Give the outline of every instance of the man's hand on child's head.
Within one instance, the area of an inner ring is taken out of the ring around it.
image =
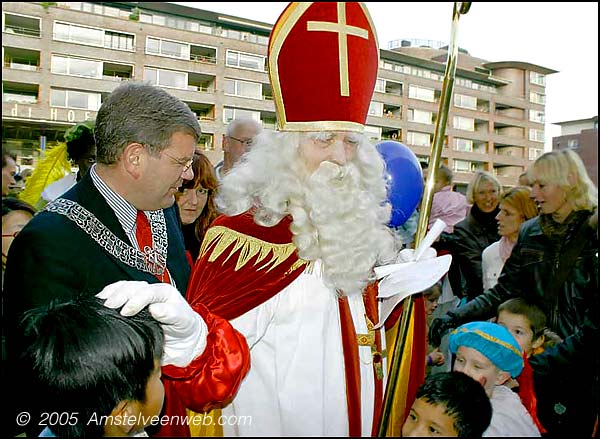
[[[140,281],[119,281],[106,287],[95,296],[106,300],[104,305],[110,308],[117,308],[122,307],[121,314],[127,316],[136,314],[147,306],[152,316],[161,324],[165,337],[164,351],[162,365],[171,364],[180,367],[185,367],[195,358],[202,354],[206,345],[206,337],[208,330],[204,321],[190,306],[178,290],[169,284],[163,283],[150,284]]]

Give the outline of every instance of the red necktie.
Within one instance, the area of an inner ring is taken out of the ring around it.
[[[143,211],[138,210],[136,220],[136,237],[140,250],[145,254],[145,247],[153,248],[152,235],[151,227],[147,218]],[[166,265],[162,276],[157,274],[156,276],[161,282],[170,283],[170,279]]]

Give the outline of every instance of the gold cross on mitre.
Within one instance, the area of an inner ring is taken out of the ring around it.
[[[348,54],[348,46],[347,41],[348,35],[356,36],[361,38],[368,39],[368,30],[346,24],[346,6],[344,2],[337,2],[337,22],[329,22],[307,21],[307,31],[321,31],[338,33],[338,46],[339,62],[340,84],[340,92],[341,96],[349,96]]]

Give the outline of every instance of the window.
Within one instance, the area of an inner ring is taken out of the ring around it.
[[[430,102],[435,102],[435,93],[434,89],[432,89],[410,85],[409,88],[409,96],[410,98],[422,100]]]
[[[38,102],[38,98],[39,86],[33,84],[11,83],[7,83],[3,82],[3,87],[2,94],[3,102],[9,102],[29,104],[34,104]]]
[[[247,54],[231,50],[227,50],[226,59],[226,65],[231,67],[235,67],[249,69],[259,71],[265,71],[265,56]]]
[[[190,45],[186,43],[182,43],[153,37],[147,37],[146,46],[146,53],[189,60],[190,58]]]
[[[468,173],[485,170],[484,168],[484,164],[480,162],[474,162],[462,160],[455,159],[453,162],[453,172],[459,172]]]
[[[472,81],[468,79],[456,77],[455,80],[455,85],[470,89],[484,91],[490,93],[496,93],[496,86],[492,85],[482,84]]]
[[[87,92],[64,89],[51,89],[51,106],[59,107],[83,109],[84,110],[98,111],[101,104],[101,97],[100,93]]]
[[[368,112],[369,115],[383,117],[383,112],[384,104],[379,102],[371,101],[370,104]]]
[[[459,129],[469,131],[475,131],[475,120],[472,118],[468,118],[460,116],[454,116],[453,121],[453,126],[455,129]]]
[[[104,46],[104,31],[101,29],[79,26],[66,23],[54,22],[54,39],[64,41],[100,46]]]
[[[536,160],[537,158],[543,154],[544,150],[541,148],[529,148],[529,160]]]
[[[66,57],[58,55],[52,55],[51,68],[52,73],[95,78],[102,78],[102,62],[77,58]]]
[[[530,92],[530,102],[538,104],[545,104],[545,98],[546,98],[544,94],[534,92]]]
[[[101,29],[82,26],[60,22],[54,22],[54,39],[56,40],[103,47],[120,50],[134,51],[134,35],[120,32],[115,32]]]
[[[387,80],[378,78],[376,82],[375,89],[375,91],[383,93],[385,93],[386,85],[386,81]]]
[[[224,83],[224,93],[227,95],[239,96],[249,98],[258,99],[262,99],[262,84],[258,83],[238,80],[225,78]]]
[[[457,151],[469,152],[473,152],[473,140],[458,138],[454,138],[454,149]]]
[[[454,94],[454,106],[457,107],[475,110],[477,110],[477,99],[476,97],[459,94]]]
[[[471,168],[471,164],[469,161],[459,160],[455,159],[453,162],[453,171],[456,172],[470,172]]]
[[[381,138],[381,127],[378,127],[366,125],[364,131],[364,135],[370,140],[374,142],[378,142]]]
[[[223,115],[223,122],[226,124],[230,123],[233,119],[242,118],[249,118],[253,119],[261,124],[260,111],[254,111],[242,109],[234,108],[229,108],[225,107]]]
[[[427,133],[412,132],[410,130],[407,134],[407,142],[412,145],[419,146],[424,146],[429,147],[431,144],[431,135]]]
[[[543,111],[533,110],[529,110],[529,117],[530,121],[542,123],[546,122],[545,121],[545,115]]]
[[[537,84],[535,85],[545,86],[546,84],[546,75],[537,72],[531,71],[530,74],[530,83]]]
[[[420,110],[416,109],[408,109],[408,121],[426,124],[432,124],[433,113],[429,111]]]
[[[543,130],[535,129],[530,129],[529,132],[529,140],[532,141],[540,142],[544,142],[544,132]]]
[[[183,89],[187,89],[188,81],[188,76],[186,72],[182,72],[151,68],[146,68],[144,70],[144,80],[149,82],[154,85]]]
[[[134,51],[134,35],[126,34],[117,32],[105,31],[105,42],[104,47],[113,49],[120,50]]]
[[[41,37],[41,19],[37,17],[33,17],[24,15],[8,13],[3,13],[3,32],[13,34],[24,36],[37,37]]]
[[[579,147],[579,143],[578,139],[568,139],[568,148],[573,149],[578,149]]]

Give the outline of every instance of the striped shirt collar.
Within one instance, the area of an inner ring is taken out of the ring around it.
[[[121,196],[109,187],[99,176],[96,171],[96,164],[94,164],[89,171],[91,177],[95,186],[105,199],[117,217],[126,234],[135,236],[135,229],[137,213],[137,209]]]

